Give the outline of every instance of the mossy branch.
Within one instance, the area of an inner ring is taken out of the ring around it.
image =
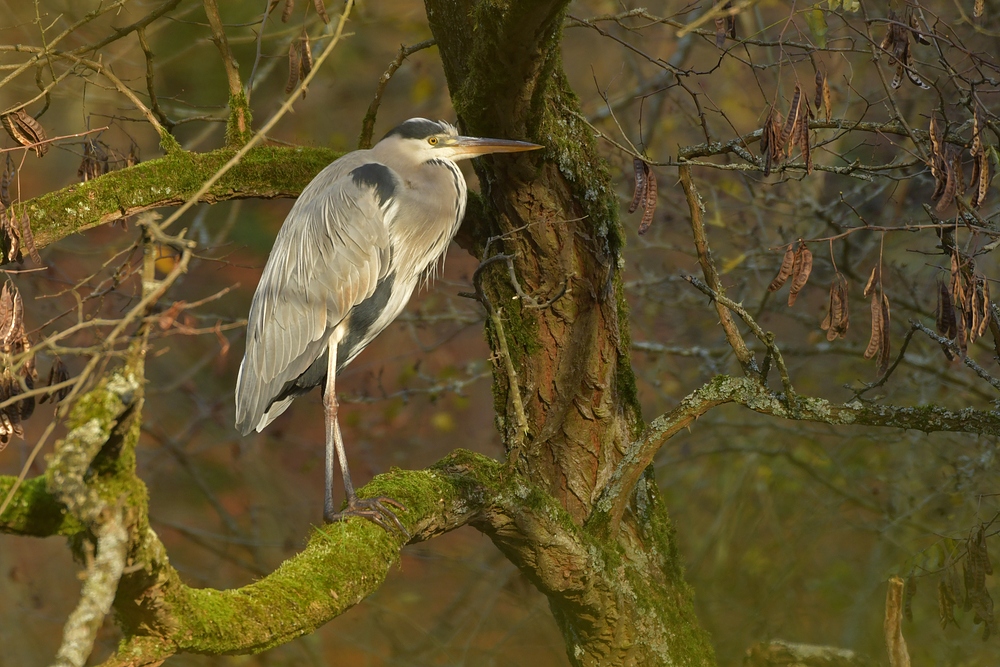
[[[183,204],[234,155],[235,149],[227,148],[205,153],[179,151],[129,168],[111,172],[93,180],[68,186],[16,205],[29,214],[36,244],[41,247],[78,232],[150,209]],[[342,154],[324,147],[254,147],[202,197],[200,201],[211,203],[234,199],[296,197],[318,172]]]
[[[52,494],[47,489],[47,480],[40,476],[25,481],[20,485],[0,518],[0,533],[39,537],[45,537],[58,535],[67,537],[79,534],[85,530],[85,525],[75,517],[65,511],[64,505]],[[0,497],[5,499],[18,480],[16,475],[0,476]]]
[[[230,114],[227,123],[227,146],[241,146],[252,137],[250,107],[239,74],[239,66],[230,48],[216,0],[204,0],[204,9],[211,29],[212,39],[220,53],[226,74],[229,91],[229,102]]]
[[[125,575],[117,604],[120,621],[126,626],[126,637],[117,656],[106,665],[146,664],[178,652],[246,654],[259,652],[311,632],[361,601],[380,587],[390,567],[395,564],[407,538],[360,519],[315,528],[306,548],[263,579],[241,588],[227,591],[191,588],[182,584],[167,562],[162,546],[146,550],[151,556],[140,570]],[[426,471],[393,470],[378,477],[358,491],[361,497],[384,495],[398,499],[407,509],[396,513],[412,536],[409,543],[422,541],[469,523],[489,534],[548,594],[566,597],[594,596],[597,581],[591,555],[568,516],[556,501],[516,476],[502,474],[502,463],[460,449]]]
[[[147,665],[179,652],[246,654],[259,652],[309,633],[356,604],[379,588],[398,557],[406,538],[359,519],[316,528],[306,548],[263,579],[242,588],[224,591],[184,586],[169,563],[163,545],[149,528],[130,532],[129,567],[121,579],[115,603],[117,618],[126,636],[118,652],[106,665]],[[391,495],[407,507],[398,515],[417,543],[469,523],[485,533],[549,597],[554,609],[570,610],[587,618],[604,618],[615,605],[616,582],[629,567],[615,552],[589,538],[555,499],[518,476],[504,471],[501,463],[480,455],[459,450],[424,472],[395,470],[377,477],[359,492],[361,496]],[[591,653],[615,653],[615,637],[604,634],[606,623],[593,624],[593,635],[582,634],[575,639]],[[638,604],[633,613],[657,613]],[[33,479],[24,487],[35,489]]]
[[[111,609],[125,564],[130,540],[125,518],[125,504],[134,499],[130,493],[120,493],[118,484],[107,484],[104,475],[92,474],[99,470],[117,477],[120,472],[128,474],[134,470],[132,449],[138,438],[138,423],[129,417],[136,414],[141,403],[141,372],[114,373],[75,403],[70,419],[71,430],[56,446],[45,473],[48,492],[85,527],[94,544],[93,557],[87,559],[87,573],[78,604],[67,620],[54,664],[60,667],[82,667],[90,655],[98,630]],[[102,464],[96,460],[106,447],[112,450]]]

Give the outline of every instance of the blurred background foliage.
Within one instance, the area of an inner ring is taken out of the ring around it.
[[[847,647],[882,659],[885,580],[897,573],[917,587],[904,631],[915,664],[995,665],[1000,648],[959,604],[955,624],[941,629],[937,597],[941,573],[960,559],[969,533],[985,523],[992,539],[1000,489],[995,438],[809,425],[758,416],[735,406],[712,411],[660,450],[655,469],[676,527],[700,619],[713,636],[720,664],[736,664],[751,643],[772,638]],[[811,99],[816,68],[827,73],[835,117],[885,123],[895,106],[911,126],[925,130],[934,111],[957,127],[969,120],[968,100],[949,78],[945,62],[964,73],[975,70],[971,53],[994,64],[1000,50],[1000,5],[991,0],[977,22],[967,0],[911,5],[955,47],[913,46],[917,71],[935,87],[886,88],[872,62],[867,30],[877,44],[886,29],[875,20],[908,6],[873,2],[845,8],[767,0],[738,4],[736,35],[759,42],[716,45],[713,22],[683,38],[678,30],[711,6],[649,0],[646,14],[593,22],[634,9],[632,2],[579,0],[570,4],[562,59],[590,123],[619,145],[631,143],[652,163],[667,163],[683,146],[734,138],[762,127],[772,102],[784,113],[797,83]],[[310,527],[321,520],[323,422],[319,392],[298,401],[265,433],[241,439],[233,429],[233,387],[242,352],[243,321],[267,253],[291,200],[231,202],[194,208],[181,223],[199,243],[199,258],[169,294],[150,355],[140,471],[151,491],[151,519],[178,570],[192,584],[228,589],[264,575],[301,547]],[[879,263],[894,315],[890,334],[895,354],[912,318],[933,327],[937,285],[950,271],[934,232],[852,232],[832,243],[813,243],[814,271],[794,308],[767,290],[789,242],[835,236],[853,227],[926,224],[933,180],[923,164],[873,177],[789,170],[769,175],[731,168],[737,157],[710,158],[724,169],[695,168],[713,249],[731,298],[744,304],[778,340],[798,391],[846,403],[877,377],[874,362],[863,359],[869,316],[861,291],[872,267]],[[376,595],[313,634],[261,655],[242,658],[174,657],[169,664],[565,665],[564,645],[543,598],[478,532],[466,529],[404,551],[400,566]],[[455,246],[439,279],[339,378],[342,414],[358,484],[390,466],[424,468],[458,446],[502,456],[493,421],[489,358],[479,306],[456,293],[467,290],[477,261]],[[737,371],[712,306],[680,276],[699,272],[687,222],[687,207],[672,167],[654,165],[661,187],[652,229],[641,238],[636,232],[640,214],[622,216],[629,233],[623,274],[632,311],[634,361],[644,413],[651,420],[717,373]],[[337,48],[304,98],[268,135],[272,141],[353,150],[379,78],[400,47],[430,38],[422,3],[413,0],[361,1],[348,24],[349,38]],[[44,272],[27,261],[9,273],[23,294],[30,336],[39,340],[84,317],[116,317],[139,298],[140,282],[120,265],[136,265],[134,224],[99,227],[43,249]],[[227,88],[201,3],[186,1],[147,28],[159,101],[185,150],[207,151],[224,145]],[[61,539],[36,540],[0,535],[0,625],[5,636],[0,665],[38,664],[50,658],[78,593],[77,569]],[[156,136],[121,95],[95,74],[81,70],[28,108],[54,137],[106,126],[94,139],[125,156],[134,145],[144,160],[160,155]],[[996,391],[958,361],[947,361],[936,341],[917,335],[890,381],[864,395],[864,400],[995,409]],[[388,83],[375,138],[409,116],[455,120],[435,48],[413,53]],[[264,31],[250,105],[259,126],[284,100],[288,45],[306,29],[320,49],[330,29],[301,1],[286,24],[274,12]],[[905,137],[827,129],[812,132],[815,163],[836,166],[914,161],[914,148]],[[40,44],[100,3],[2,1],[0,45]],[[85,148],[78,138],[59,141],[42,160],[22,150],[8,152],[17,167],[13,196],[21,201],[74,183]],[[221,3],[228,36],[245,82],[255,61],[263,3]],[[88,55],[145,95],[146,60],[133,35]],[[159,2],[132,1],[102,15],[64,38],[64,51],[83,46],[150,12]],[[828,342],[821,328],[834,269],[831,256],[850,284],[852,326],[844,339]],[[0,454],[0,474],[18,474],[47,420],[41,407],[18,439]],[[632,192],[632,156],[604,142],[625,209]],[[3,109],[39,94],[33,69],[0,87]],[[999,71],[986,69],[979,84],[984,112],[996,124]],[[81,365],[71,352],[95,344],[100,334],[84,331],[65,343],[62,358],[73,374]],[[997,364],[989,335],[968,353],[994,376]],[[995,226],[1000,197],[992,185],[980,215]],[[118,636],[108,621],[93,661],[109,653]],[[0,52],[0,78],[24,57],[9,48]],[[993,254],[982,254],[976,268],[992,280],[998,276]],[[990,242],[961,231],[965,248]],[[156,267],[166,273],[174,261],[166,250]],[[53,360],[46,352],[38,361],[43,376]],[[194,310],[170,305],[207,299]],[[780,39],[827,50],[777,45]]]

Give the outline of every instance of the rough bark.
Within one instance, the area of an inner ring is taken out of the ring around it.
[[[501,357],[507,350],[515,368],[512,374],[498,363],[494,386],[498,424],[518,471],[558,501],[601,557],[578,560],[571,553],[548,547],[544,534],[534,534],[532,526],[517,526],[523,546],[517,549],[500,534],[487,530],[505,553],[548,595],[574,664],[710,664],[715,660],[706,635],[697,627],[666,510],[648,471],[621,492],[629,509],[614,526],[588,523],[601,492],[642,426],[630,361],[628,316],[617,271],[624,236],[618,218],[619,204],[590,130],[579,119],[580,108],[562,70],[559,46],[565,1],[426,0],[427,16],[438,44],[454,104],[465,133],[520,138],[546,145],[546,150],[515,159],[499,158],[480,160],[477,169],[493,230],[480,230],[470,249],[483,255],[490,235],[503,235],[486,254],[513,253],[517,279],[523,291],[542,300],[566,290],[549,308],[535,308],[517,295],[506,272],[489,268],[482,285],[503,326],[490,326],[490,342]],[[522,404],[526,424],[520,424]],[[577,571],[583,562],[590,571]]]

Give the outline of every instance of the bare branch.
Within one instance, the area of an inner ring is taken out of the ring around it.
[[[362,128],[358,143],[358,149],[372,148],[372,137],[379,107],[381,103],[381,99],[388,83],[407,57],[419,51],[436,45],[435,39],[429,39],[410,46],[401,45],[396,57],[379,79],[374,98],[370,104],[362,123]]]
[[[938,407],[925,407],[918,410],[909,407],[863,403],[857,400],[839,405],[824,399],[798,395],[793,409],[778,395],[772,392],[752,378],[738,378],[722,375],[685,397],[677,408],[653,420],[631,447],[601,491],[595,512],[588,521],[588,527],[614,532],[632,498],[632,489],[664,443],[714,407],[727,403],[736,403],[758,413],[794,420],[844,426],[853,425],[913,429],[925,432],[949,432],[1000,435],[1000,411],[983,411],[971,409],[956,411]]]
[[[692,230],[700,264],[708,285],[717,295],[725,295],[709,246],[702,215],[702,204],[691,177],[690,167],[682,164],[679,168],[679,177],[687,199]],[[745,373],[758,373],[759,371],[750,351],[731,316],[730,311],[720,302],[716,301],[717,310],[728,341]]]

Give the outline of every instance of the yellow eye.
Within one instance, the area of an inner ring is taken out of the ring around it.
[[[439,139],[433,136],[428,138],[428,143],[433,146],[435,146],[439,143]]]

